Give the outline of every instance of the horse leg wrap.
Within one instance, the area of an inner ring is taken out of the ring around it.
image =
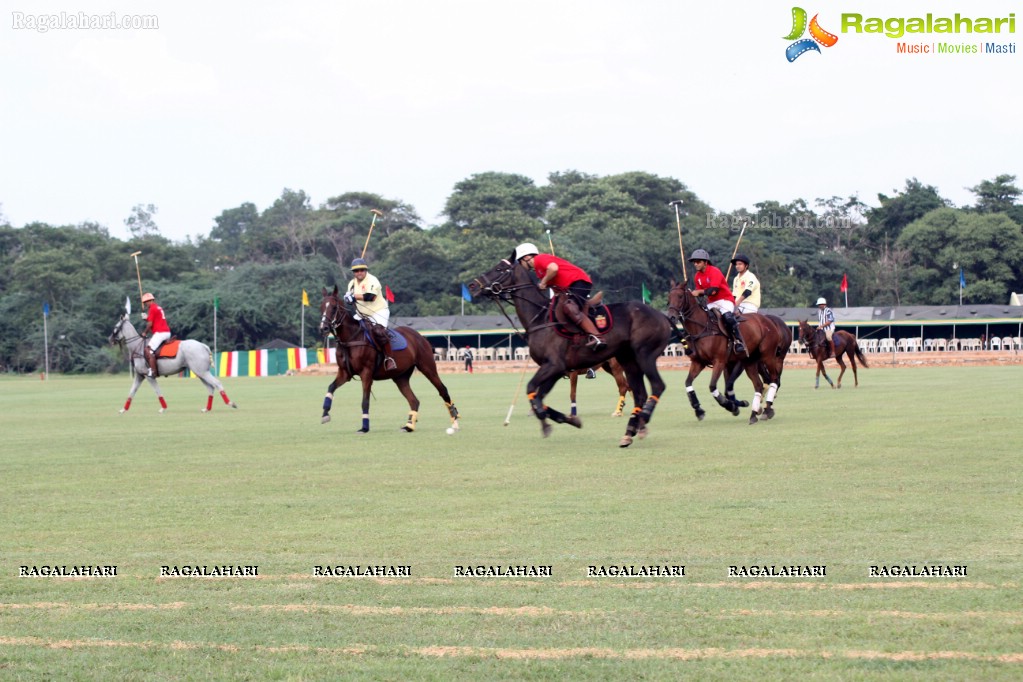
[[[220,394],[225,404],[230,405],[230,401],[224,390],[220,390]]]
[[[776,397],[778,386],[776,383],[770,383],[766,396],[766,400],[767,405],[772,405]]]
[[[625,396],[620,396],[618,400],[617,406],[614,414],[618,416],[622,415],[626,400]]]
[[[695,409],[700,409],[700,404],[694,387],[688,386],[686,389],[686,393],[691,405]]]
[[[659,400],[658,396],[651,395],[645,403],[640,413],[640,414],[645,422],[649,422],[652,418],[652,414]]]
[[[639,418],[639,408],[634,408],[632,415],[631,415],[627,424],[626,434],[629,438],[636,436],[638,430]]]
[[[542,420],[547,418],[547,412],[546,408],[537,397],[535,392],[528,395],[529,402],[537,418]]]
[[[720,405],[727,408],[727,409],[731,409],[732,402],[725,396],[721,394],[716,390],[712,392],[712,395],[719,404]]]
[[[207,401],[206,410],[204,411],[208,412],[212,410],[213,400],[213,396],[209,394]]]
[[[411,432],[415,430],[418,417],[418,412],[413,410],[409,412],[408,419],[406,424],[404,430]]]
[[[122,411],[128,411],[130,407],[132,400],[133,399],[129,398],[125,401],[124,407]]]
[[[570,415],[572,416],[576,416],[577,414],[577,403],[572,401],[571,406]]]
[[[163,409],[167,409],[167,403],[164,397],[163,396],[159,396],[159,402],[161,406]]]
[[[761,393],[755,391],[751,407],[751,411],[754,413],[759,413],[760,409],[761,399],[762,398]]]
[[[365,433],[369,432],[370,428],[369,421],[369,415],[365,413],[362,416],[362,425],[361,432]]]
[[[329,391],[325,396],[324,400],[323,405],[324,414],[327,414],[330,410],[332,406],[332,400],[333,394]]]
[[[454,420],[457,420],[459,416],[458,410],[453,403],[446,403],[446,406],[449,412],[450,417]]]

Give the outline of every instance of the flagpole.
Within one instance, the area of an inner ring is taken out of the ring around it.
[[[845,307],[848,308],[848,290],[846,289],[845,293],[844,291],[845,301]]]
[[[213,369],[215,376],[219,376],[219,369],[217,349],[217,326],[218,300],[215,296],[214,301],[213,330],[213,361],[214,365]]]
[[[304,310],[306,306],[305,306],[304,302],[300,304],[301,310],[301,327],[300,346],[303,350],[305,348],[304,339],[304,333],[305,329],[304,324]]]
[[[48,380],[49,370],[48,345],[48,332],[47,328],[48,308],[48,304],[44,304],[44,376],[45,380]]]

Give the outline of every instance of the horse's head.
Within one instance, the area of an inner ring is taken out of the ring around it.
[[[111,345],[115,345],[126,340],[126,335],[124,329],[125,324],[128,322],[128,317],[127,313],[123,313],[115,324],[108,341]]]
[[[514,280],[516,263],[508,259],[502,259],[496,266],[487,272],[478,276],[472,280],[468,286],[469,294],[474,297],[482,293],[488,297],[506,299],[507,297],[506,289]]]
[[[800,337],[807,346],[812,355],[817,345],[816,330],[808,324],[808,320],[803,319],[798,321],[800,333]]]
[[[685,282],[676,282],[672,279],[668,299],[668,308],[669,318],[673,321],[677,319],[684,321],[698,305],[695,297],[692,293],[686,286]]]
[[[320,307],[321,317],[319,328],[320,333],[324,336],[338,328],[347,316],[348,312],[342,299],[339,295],[339,290],[336,284],[331,293],[325,288],[322,289],[322,299]]]

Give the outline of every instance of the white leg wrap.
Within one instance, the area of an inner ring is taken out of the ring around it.
[[[751,412],[756,413],[760,412],[760,405],[762,397],[760,393],[755,393],[751,405]]]
[[[695,392],[695,388],[693,386],[689,386],[685,388],[687,393],[691,393]]]
[[[719,391],[715,389],[716,390],[712,391],[712,395],[714,398],[718,398],[720,394],[719,395]]]
[[[775,399],[778,388],[777,384],[773,383],[769,385],[769,387],[766,396],[766,402],[772,405]]]

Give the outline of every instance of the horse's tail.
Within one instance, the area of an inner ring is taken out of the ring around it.
[[[866,358],[861,347],[857,344],[855,350],[856,355],[861,364],[865,368],[869,368]]]

